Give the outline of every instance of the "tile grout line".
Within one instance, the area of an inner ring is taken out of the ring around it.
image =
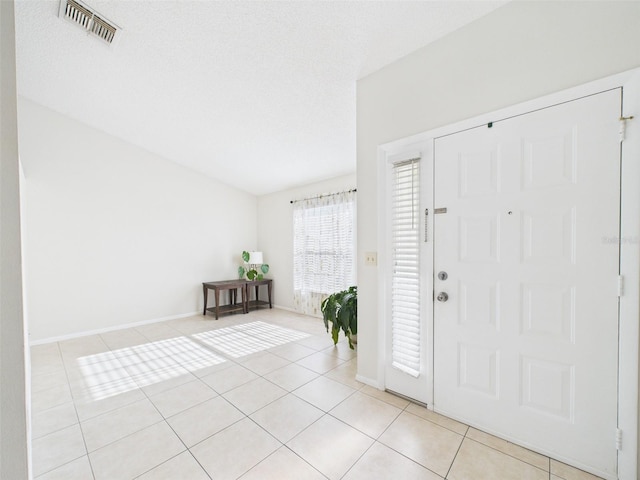
[[[412,412],[408,410],[414,402],[410,402],[401,408],[394,404],[363,391],[363,389],[366,385],[355,387],[337,378],[333,378],[329,376],[348,363],[353,361],[357,361],[357,356],[347,359],[343,358],[335,351],[336,347],[332,346],[318,350],[314,347],[300,343],[300,341],[292,341],[272,347],[276,348],[291,344],[306,348],[313,352],[307,354],[294,361],[268,349],[263,352],[276,356],[285,360],[287,364],[278,368],[259,374],[238,361],[225,355],[222,356],[233,365],[236,365],[246,369],[257,375],[254,380],[262,379],[283,390],[285,393],[269,402],[250,414],[246,414],[223,395],[233,390],[249,383],[253,380],[241,384],[223,393],[218,393],[218,391],[202,379],[205,377],[199,377],[194,371],[184,367],[184,361],[175,362],[179,367],[185,369],[193,378],[190,382],[197,380],[217,395],[211,398],[220,397],[226,402],[242,414],[242,418],[197,443],[196,445],[227,429],[246,418],[263,430],[277,441],[280,446],[275,450],[285,447],[317,471],[316,469],[305,460],[294,452],[286,444],[281,442],[276,438],[265,428],[264,428],[249,416],[268,406],[288,395],[291,394],[296,398],[313,407],[318,409],[322,412],[321,416],[295,435],[289,442],[326,416],[329,416],[334,419],[362,434],[369,438],[373,439],[373,443],[360,455],[343,476],[353,469],[353,468],[371,448],[374,444],[379,443],[421,467],[426,468],[421,464],[381,442],[379,440],[384,434],[398,418],[404,412],[459,435],[459,433],[446,426]],[[376,438],[372,437],[359,429],[343,421],[331,412],[354,396],[356,392],[360,392],[373,400],[377,400],[393,407],[401,410]],[[65,355],[62,346],[60,342],[56,342],[56,350],[61,362],[66,380],[65,386],[69,391],[75,414],[75,421],[70,427],[77,425],[81,433],[85,452],[82,456],[64,463],[53,468],[53,470],[76,461],[80,458],[87,457],[92,476],[95,478],[95,473],[90,458],[84,431],[83,424],[89,421],[111,413],[121,408],[126,407],[135,403],[140,400],[133,400],[129,401],[123,405],[90,417],[81,421],[78,409],[78,404],[82,401],[85,396],[81,390],[75,391],[71,388],[70,369],[74,367],[74,363],[81,357],[84,350],[80,344],[69,346],[69,353]],[[293,393],[321,377],[333,381],[345,387],[352,389],[353,391],[326,411],[322,409]],[[158,424],[163,421],[179,439],[184,446],[185,450],[153,467],[149,471],[165,463],[186,451],[195,459],[198,464],[205,472],[209,477],[209,474],[195,458],[190,449],[169,423],[168,419],[197,407],[211,399],[202,400],[193,405],[170,416],[166,416],[160,412],[151,397],[182,387],[178,385],[153,395],[146,392],[140,384],[134,380],[137,386],[136,390],[141,390],[144,398],[152,404],[155,410],[162,419],[157,422],[129,434],[121,438],[126,438],[142,430]],[[267,378],[266,376],[278,370],[291,366],[293,364],[314,373],[316,377],[303,383],[292,390],[284,388]],[[542,471],[546,470],[525,460],[482,441],[474,439],[470,435],[472,427],[467,426],[461,442],[457,449],[446,475],[450,474],[460,452],[463,444],[467,439],[514,460]],[[317,354],[321,353],[326,356],[341,362],[323,373],[320,373],[298,363],[297,362]],[[117,341],[111,341],[114,347],[109,346],[101,335],[97,335],[100,343],[106,347],[108,352],[112,353],[122,348],[117,346]],[[551,470],[552,459],[546,455],[539,454],[546,459],[547,471],[549,480],[554,475]],[[280,327],[295,330],[294,326],[290,325],[281,325],[281,322],[275,322],[265,318],[265,323],[271,323]],[[494,437],[500,440],[517,447],[530,451],[530,450],[515,443],[510,442],[499,437]],[[150,342],[154,342],[148,336],[134,328],[133,330],[142,337]],[[176,330],[179,336],[184,336],[191,337],[197,333],[183,332]],[[304,331],[311,337],[321,338],[323,334]],[[218,355],[223,355],[216,350],[211,348],[206,349],[212,353]],[[249,471],[264,461],[270,454],[248,470]],[[99,450],[121,439],[118,439],[95,450]],[[55,433],[69,427],[64,427],[47,434]],[[249,323],[252,320],[248,320],[239,324]],[[206,331],[212,331],[218,328],[214,328]],[[322,344],[319,339],[316,344]],[[123,364],[122,368],[129,370]],[[42,474],[52,471],[50,469]],[[103,348],[96,344],[99,349]],[[84,355],[91,355],[89,352]],[[210,375],[218,372],[213,372],[208,375]],[[90,400],[88,396],[85,400]],[[559,479],[564,477],[557,476]],[[480,432],[489,434],[480,430]],[[220,372],[224,372],[223,368]],[[170,326],[168,328],[174,328]]]
[[[366,433],[354,426],[349,424],[338,418],[329,412],[325,413],[328,415],[342,423],[346,426],[352,428],[362,434],[373,440],[373,441],[365,450],[355,461],[340,478],[344,478],[372,447],[378,443],[385,445],[378,441],[378,440],[396,420],[403,411],[402,409],[394,418],[384,429],[377,437],[372,437]],[[332,411],[347,400],[357,393],[359,392],[356,391],[335,406],[330,410]]]
[[[349,468],[341,478],[344,478],[347,474],[374,445],[379,444],[391,450],[416,465],[438,476],[440,475],[438,474],[426,466],[407,456],[403,453],[388,445],[379,440],[398,418],[404,412],[413,415],[411,412],[406,411],[406,410],[412,402],[410,402],[402,409],[385,401],[369,395],[365,393],[362,394],[374,399],[401,410],[376,438],[372,437],[366,433],[336,417],[329,412],[325,413],[345,425],[356,430],[357,431],[373,440],[372,444],[367,448]],[[331,409],[334,409],[349,398],[348,396],[347,398]],[[358,392],[357,390],[352,395]]]
[[[466,434],[465,436],[462,436],[462,440],[459,445],[454,456],[444,477],[446,480],[449,475],[459,453],[466,438]]]
[[[72,389],[66,362],[64,360],[61,347],[59,342],[56,342],[60,355],[67,380],[67,386],[68,386],[77,420],[78,420],[78,427],[82,436],[84,446],[88,463],[91,470],[91,473],[94,479],[96,478],[94,468],[89,455],[89,450],[86,441],[84,431],[82,427],[82,423],[80,419]]]
[[[308,461],[299,455],[288,446],[285,444],[282,445],[284,446],[280,448],[285,448],[293,454],[312,468],[322,476],[327,479],[329,478],[329,477],[309,463]]]
[[[296,389],[289,391],[284,395],[276,399],[252,413],[251,415],[284,397],[289,394],[293,394],[297,398],[311,406],[318,409],[324,413],[321,416],[295,435],[293,438],[289,439],[287,443],[293,440],[316,423],[320,421],[323,417],[328,416],[336,420],[373,440],[371,444],[355,461],[343,475],[346,475],[362,457],[377,441],[377,439],[372,437],[366,433],[346,423],[332,414],[330,412],[346,401],[361,390],[364,386],[364,385],[357,389],[340,381],[327,376],[331,372],[339,368],[343,365],[355,359],[357,362],[357,357],[353,357],[350,359],[346,360],[339,357],[334,357],[340,359],[341,363],[324,373],[319,373],[309,369],[302,365],[297,364],[297,361],[289,361],[289,365],[294,364],[307,369],[318,375],[318,376],[299,386]],[[327,411],[321,409],[317,406],[298,396],[293,393],[297,390],[323,376],[325,379],[333,381],[354,390],[349,395],[333,406]],[[276,438],[267,430],[259,424],[249,415],[246,416],[267,433],[281,443],[281,447],[284,447],[291,451],[317,471],[313,465],[309,464],[305,459],[301,457],[286,444],[281,442]],[[275,384],[263,376],[278,370],[276,369],[261,376],[260,377],[281,388],[279,385]],[[382,402],[388,405],[392,405],[388,403],[367,394],[368,397]],[[325,349],[315,353],[324,353]],[[399,416],[401,412],[394,418],[394,422],[398,415]],[[330,357],[333,357],[329,354],[324,354]],[[258,462],[253,468],[262,462]],[[326,477],[321,471],[320,473]],[[285,366],[280,368],[287,368]]]
[[[478,429],[474,427],[468,426],[467,433],[465,433],[464,438],[484,446],[492,450],[509,457],[515,460],[535,468],[544,472],[545,470],[527,461],[510,454],[488,444],[470,437],[468,437],[468,433],[472,428],[485,434],[490,435],[498,439],[506,442],[517,447],[521,448],[543,457],[548,461],[548,470],[545,471],[551,476],[551,458],[547,456],[533,451],[521,446],[517,444],[504,439],[500,438]]]
[[[239,388],[259,378],[261,378],[265,380],[279,388],[283,388],[278,385],[272,382],[268,379],[263,376],[272,372],[267,372],[264,374],[258,374],[254,371],[249,368],[247,368],[244,364],[231,359],[227,359],[233,362],[237,365],[250,371],[257,375],[257,378],[253,380],[250,380],[239,385],[225,392],[220,393],[201,379],[202,378],[196,377],[199,380],[209,388],[210,388],[220,397],[241,413],[244,417],[229,425],[223,429],[218,431],[193,445],[194,447],[199,444],[203,442],[236,424],[241,421],[245,419],[249,419],[251,421],[256,425],[263,430],[273,438],[279,443],[281,447],[285,445],[276,438],[269,432],[261,426],[247,414],[241,410],[227,399],[224,394],[235,389],[235,388]],[[188,452],[194,457],[190,447],[188,447],[169,423],[167,418],[160,412],[158,412],[167,424],[181,441],[185,447]],[[273,403],[283,397],[294,391],[289,391],[285,389],[281,389],[287,393],[275,399],[271,402],[257,410],[257,411]],[[202,404],[211,399],[208,399],[195,405],[194,405],[183,411],[175,414],[176,415]],[[153,401],[147,393],[143,391],[145,395],[157,410]],[[295,363],[285,358],[283,359],[290,363],[280,368],[284,368],[289,365]],[[310,353],[310,354],[306,356],[314,355],[316,353],[319,353],[319,351],[315,351],[315,353]],[[211,353],[218,354],[222,354],[220,352],[215,351]],[[196,458],[197,463],[204,469],[204,468]],[[304,384],[308,383],[314,380],[309,381]],[[211,347],[206,349],[211,350]],[[322,376],[322,373],[317,375]],[[180,388],[178,386],[173,388]],[[278,347],[283,345],[277,345]],[[307,368],[300,365],[303,368]],[[312,373],[317,373],[316,371]],[[299,389],[302,385],[298,387]],[[256,467],[254,465],[252,468]],[[247,472],[242,473],[246,474]],[[267,353],[269,353],[268,351],[267,349]],[[279,369],[275,369],[274,371]],[[168,391],[173,389],[169,389]],[[260,463],[262,462],[258,462],[258,464]],[[207,471],[207,475],[209,475],[208,473]],[[318,407],[313,406],[316,408]],[[191,334],[188,335],[191,336]],[[307,358],[306,357],[301,358]],[[273,354],[276,355],[278,354]]]
[[[433,473],[438,476],[440,475],[426,466],[409,457],[403,453],[388,445],[379,440],[386,432],[402,413],[406,413],[422,419],[422,417],[413,414],[406,410],[411,404],[416,404],[407,400],[408,404],[404,407],[395,419],[388,425],[375,442],[380,444],[389,449],[393,451],[415,464]],[[458,433],[451,430],[448,430],[454,433]],[[424,419],[423,420],[429,421],[430,420]],[[439,425],[432,422],[435,425]],[[440,477],[445,479],[446,477]]]
[[[154,466],[150,469],[148,471],[152,470],[183,453],[184,451],[188,451],[192,455],[189,449],[184,442],[169,423],[164,415],[159,410],[147,392],[132,378],[133,382],[137,385],[137,390],[139,390],[146,400],[150,403],[154,410],[158,413],[162,420],[159,421],[146,426],[127,435],[102,446],[94,451],[94,452],[113,444],[125,438],[129,437],[146,429],[164,422],[171,430],[185,447],[185,450],[159,464]],[[90,453],[87,446],[83,428],[82,427],[82,421],[79,420],[79,425],[82,433],[88,460],[92,470],[92,474],[95,480],[95,474],[89,454]],[[118,409],[126,407],[140,400],[137,400],[122,406],[87,419],[88,421],[113,412]],[[215,393],[218,394],[213,388],[205,384],[209,388]],[[110,352],[115,350],[107,344]],[[122,366],[129,375],[131,374],[124,366]],[[146,339],[150,341],[145,335],[141,334]],[[146,471],[137,476],[137,477],[146,473]],[[203,383],[200,379],[196,377],[196,379]],[[201,402],[196,405],[199,405],[205,402]],[[119,346],[116,350],[121,350]],[[171,388],[165,391],[173,390]],[[187,370],[190,374],[192,373],[188,370]],[[75,406],[75,399],[74,401],[74,408]],[[159,392],[160,394],[165,392]],[[206,470],[202,469],[206,472]],[[66,370],[66,363],[65,368]]]
[[[248,381],[236,386],[235,387],[224,392],[220,393],[212,387],[203,381],[207,386],[217,393],[220,398],[221,398],[230,405],[237,410],[244,416],[231,424],[199,441],[191,447],[187,447],[185,446],[192,456],[194,456],[190,449],[196,446],[218,434],[224,431],[243,420],[248,419],[264,431],[278,442],[280,446],[284,446],[284,444],[251,418],[250,415],[251,415],[271,404],[292,392],[288,391],[287,390],[272,382],[268,379],[264,377],[264,375],[258,374],[254,371],[249,368],[245,367],[242,363],[234,361],[237,365],[248,370],[257,375],[257,378]],[[247,414],[241,410],[223,395],[237,388],[244,386],[253,381],[259,379],[263,379],[276,387],[280,388],[286,392],[285,394],[275,399],[254,412]],[[257,464],[247,470],[248,471],[243,473],[243,475],[256,466]],[[285,359],[290,365],[295,362],[292,362],[285,358]],[[204,467],[198,462],[198,463],[204,470]],[[266,372],[265,375],[271,373],[272,372]],[[264,459],[257,463],[260,464]],[[289,365],[287,365],[280,368],[284,368]],[[196,406],[195,405],[187,410]],[[199,405],[205,402],[201,402]],[[273,371],[278,370],[277,368]],[[281,344],[277,346],[282,346]],[[177,432],[173,431],[175,432],[177,436]],[[173,428],[169,425],[173,429]]]
[[[55,466],[50,469],[40,473],[38,476],[44,475],[56,469],[69,464],[85,456],[88,458],[88,452],[83,432],[81,428],[79,419],[71,391],[66,365],[63,359],[59,344],[59,342],[55,342],[58,353],[62,362],[64,372],[66,380],[65,386],[68,388],[71,397],[71,401],[66,403],[72,403],[76,417],[77,422],[50,432],[37,438],[33,438],[32,442],[42,439],[52,434],[58,433],[73,426],[78,425],[85,449],[85,454]],[[41,414],[65,404],[63,403],[46,409],[41,412],[36,413]],[[32,409],[31,416],[33,417],[34,413]],[[89,461],[90,467],[91,469],[91,465]]]
[[[303,345],[296,342],[291,342],[299,345],[305,348],[308,348],[314,351],[294,361],[292,361],[287,358],[279,356],[277,353],[269,352],[287,361],[288,364],[279,368],[284,368],[292,364],[295,364],[316,374],[316,377],[296,387],[294,390],[282,389],[285,393],[281,396],[261,408],[263,408],[270,404],[302,387],[320,377],[324,377],[327,379],[354,390],[344,399],[329,410],[333,409],[359,391],[364,387],[355,388],[342,382],[341,380],[331,378],[326,375],[341,367],[348,362],[355,360],[357,360],[357,357],[346,359],[338,355],[334,355],[325,351],[331,348],[336,348],[334,347],[328,347],[317,350],[306,345]],[[131,436],[144,429],[164,422],[179,439],[185,448],[182,452],[164,461],[139,475],[143,475],[149,471],[154,469],[170,460],[187,451],[196,461],[209,477],[208,471],[207,473],[202,466],[193,455],[190,448],[188,447],[169,423],[167,419],[173,417],[167,417],[159,411],[153,400],[151,395],[143,389],[139,382],[134,381],[137,385],[136,389],[141,391],[143,398],[150,402],[155,410],[160,416],[161,420],[129,434],[121,438],[102,446],[94,451],[99,450],[118,441]],[[69,367],[68,362],[64,361],[65,357],[62,353],[61,347],[57,341],[57,345],[58,353],[61,359],[67,381],[66,386],[69,388],[76,418],[76,423],[73,424],[78,425],[83,438],[83,442],[86,453],[81,456],[86,456],[89,462],[93,477],[95,478],[95,473],[93,470],[93,466],[89,458],[89,453],[86,442],[84,431],[81,426],[83,422],[80,418],[78,411],[77,402],[81,400],[77,393],[74,396],[74,393],[69,384],[71,384],[68,371]],[[340,362],[340,363],[324,373],[320,373],[309,369],[303,365],[298,364],[297,361],[301,360],[317,353],[322,353],[328,357],[333,358]],[[202,378],[195,375],[193,371],[187,369],[188,373],[194,376],[193,381],[198,380],[208,388],[209,388],[219,397],[220,397],[232,406],[237,409],[237,407],[231,403],[224,396],[224,394],[219,393],[212,387],[202,380]],[[121,408],[124,408],[141,400],[131,400],[131,401],[123,405],[90,417],[84,420],[84,422],[98,418],[102,416],[107,415]],[[254,421],[250,416],[241,411],[243,418],[219,431],[216,434],[232,426],[245,418],[249,418],[253,423],[257,425],[273,438],[273,435]],[[108,352],[113,352],[122,348],[111,342],[114,346],[109,345],[101,336],[99,336],[100,340],[106,347]],[[272,384],[280,388],[282,388],[264,376],[279,369],[275,369],[263,374],[259,374],[257,378],[262,378]],[[326,415],[330,415],[332,418],[336,418],[327,411],[320,409],[323,413],[319,419],[315,421],[310,425],[306,427],[303,431]],[[175,414],[176,415],[202,404],[211,399],[207,399],[189,407],[189,408]],[[284,446],[286,448],[290,451],[295,454],[288,446],[277,439],[275,439],[280,446],[278,449]],[[226,359],[243,368],[247,368],[242,364],[225,356]],[[137,333],[149,341],[153,341],[146,335],[136,329],[134,329]],[[319,408],[318,407],[310,403],[294,394],[295,397],[315,408]],[[172,388],[170,388],[162,392],[158,392],[157,395],[180,387],[182,385],[179,385]],[[305,460],[300,457],[306,464],[311,466],[316,471],[325,476]],[[320,334],[309,333],[309,336],[315,336],[320,337]],[[184,335],[190,336],[190,333],[184,333]],[[182,363],[178,363],[179,366],[183,367]],[[126,370],[129,370],[124,366],[122,367]],[[68,360],[73,360],[73,356]],[[359,432],[365,435],[364,432]],[[61,465],[54,468],[59,468]],[[179,335],[181,333],[177,331]],[[243,384],[235,388],[242,386]],[[211,437],[210,435],[207,439]],[[373,444],[375,443],[375,438]],[[352,428],[354,427],[348,426]],[[73,461],[78,459],[74,459]]]
[[[207,477],[211,480],[213,479],[209,473],[195,456],[191,450],[169,422],[168,418],[178,415],[192,408],[199,406],[215,397],[210,398],[196,404],[167,418],[158,408],[146,391],[145,392],[140,386],[139,388],[143,394],[162,418],[164,423],[169,427],[174,434],[184,446],[185,450],[159,464],[154,466],[147,471],[140,475],[138,477],[155,469],[180,455],[185,452],[188,452],[189,454],[200,467]],[[187,371],[195,377],[195,379],[209,388],[219,397],[223,397],[223,400],[227,401],[222,395],[200,378],[195,375],[188,368]],[[163,392],[159,392],[159,394],[172,390],[171,388]],[[179,386],[173,388],[179,388]],[[234,422],[233,425],[238,422]],[[210,435],[207,439],[211,437]]]
[[[154,409],[160,416],[162,420],[153,423],[131,433],[106,444],[90,453],[96,452],[119,441],[129,437],[146,429],[164,422],[171,428],[171,427],[153,402],[144,390],[140,387],[136,381],[132,379],[132,380],[137,386],[137,390],[139,390],[146,400],[151,404]],[[87,419],[84,421],[92,420],[111,413],[122,408],[127,407],[141,400],[136,400],[124,405]],[[85,447],[87,450],[87,454],[95,480],[95,475],[89,454],[88,448],[86,446],[86,439],[85,442]],[[113,350],[110,346],[108,351],[113,352]],[[147,472],[144,472],[136,476],[137,477]],[[82,422],[80,422],[81,430],[82,428]],[[83,441],[84,439],[84,432],[82,429],[83,435]],[[157,465],[152,468],[155,468],[159,465]],[[126,373],[130,375],[128,371]]]

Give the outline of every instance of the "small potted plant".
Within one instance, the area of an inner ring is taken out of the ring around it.
[[[335,345],[338,341],[339,332],[342,330],[347,338],[351,349],[354,349],[353,343],[357,343],[357,286],[352,286],[345,290],[334,293],[325,298],[321,305],[321,309],[325,326],[328,333],[329,329],[329,321],[332,325],[331,330],[331,334]]]
[[[263,280],[264,276],[269,270],[269,265],[262,263],[262,252],[254,252],[242,251],[242,260],[248,265],[244,266],[242,265],[238,267],[238,274],[240,279],[244,278],[245,274],[248,280],[252,281],[255,280]]]

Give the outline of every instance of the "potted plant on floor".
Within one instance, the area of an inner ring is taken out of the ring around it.
[[[347,338],[351,349],[354,349],[353,343],[357,343],[357,286],[352,286],[345,290],[334,293],[325,298],[321,305],[321,310],[326,329],[329,331],[329,321],[332,324],[331,333],[334,343],[337,344],[340,330],[342,330]]]

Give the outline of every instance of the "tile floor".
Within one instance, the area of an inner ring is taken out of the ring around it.
[[[217,479],[364,479],[539,480],[577,480],[597,478],[427,410],[422,407],[355,381],[356,356],[343,341],[334,347],[320,320],[274,309],[220,318],[197,316],[32,347],[32,371],[33,474],[38,480]]]

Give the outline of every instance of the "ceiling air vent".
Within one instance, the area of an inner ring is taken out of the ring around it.
[[[91,35],[95,36],[105,42],[109,45],[113,46],[119,38],[122,30],[112,22],[106,19],[86,5],[77,0],[61,0],[59,12],[59,16],[81,27]]]

